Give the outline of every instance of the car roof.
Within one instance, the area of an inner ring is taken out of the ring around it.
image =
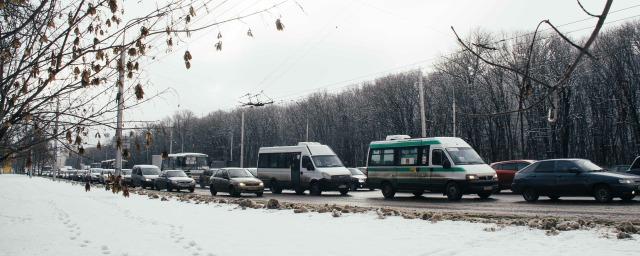
[[[508,160],[496,162],[491,163],[490,165],[500,164],[509,163],[515,163],[526,162],[530,164],[533,163],[537,162],[538,160],[523,159],[521,160]]]
[[[132,167],[152,167],[159,168],[157,166],[153,165],[135,165]]]

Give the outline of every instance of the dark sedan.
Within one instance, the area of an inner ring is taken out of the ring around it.
[[[259,197],[263,196],[264,185],[262,181],[256,178],[247,170],[243,168],[222,168],[215,173],[210,179],[210,193],[215,196],[219,192],[227,192],[232,196],[237,197],[241,195],[241,193],[254,193]]]
[[[517,193],[521,193],[526,201],[533,202],[537,200],[539,196],[547,196],[553,200],[556,200],[562,196],[593,196],[597,201],[602,203],[609,202],[615,197],[619,197],[625,201],[631,201],[640,191],[640,177],[621,173],[608,172],[597,165],[588,160],[582,159],[554,159],[540,161],[530,165],[518,172],[515,177],[512,186],[512,190]]]
[[[188,177],[184,171],[180,170],[168,170],[161,173],[154,181],[155,188],[159,190],[165,189],[170,192],[176,189],[178,192],[182,189],[188,189],[190,193],[195,191],[195,182],[192,178]]]

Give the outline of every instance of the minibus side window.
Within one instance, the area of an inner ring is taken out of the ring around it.
[[[405,148],[399,149],[400,157],[400,165],[416,165],[418,158],[418,149],[414,147],[412,148]]]
[[[395,150],[393,149],[374,149],[376,150],[371,150],[371,154],[370,163],[371,166],[390,166],[394,165],[394,159],[395,153],[394,155]]]
[[[441,149],[434,149],[432,152],[432,157],[431,162],[432,160],[432,165],[439,166],[443,166],[445,161],[449,161],[448,160],[443,150]]]
[[[429,165],[429,146],[425,146],[427,147],[420,147],[418,153],[419,151],[419,161],[418,165],[427,166]]]

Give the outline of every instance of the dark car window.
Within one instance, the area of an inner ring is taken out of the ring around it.
[[[573,162],[571,161],[557,161],[556,164],[556,168],[555,168],[557,172],[569,172],[570,169],[575,168],[573,169],[577,168],[580,169],[580,167]]]
[[[504,163],[503,165],[502,163],[502,168],[499,170],[506,170],[515,171],[519,170],[517,168],[517,164],[515,163]]]
[[[542,163],[541,161],[537,167],[536,166],[535,172],[538,173],[549,173],[554,172],[555,161],[543,161]]]
[[[168,171],[164,173],[167,175],[165,176],[170,177],[187,177],[187,175],[182,171]]]
[[[517,165],[517,170],[521,170],[530,165],[530,163],[528,163],[522,162],[524,163],[519,163],[515,164]]]
[[[495,164],[494,166],[493,164],[493,169],[496,170],[502,170],[502,164]]]
[[[537,162],[526,166],[518,172],[523,173],[527,173],[531,172],[535,170],[539,164],[539,162]]]
[[[222,178],[222,174],[223,172],[222,170],[218,170],[214,175],[214,177],[221,178]]]

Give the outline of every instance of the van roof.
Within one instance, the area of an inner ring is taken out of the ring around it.
[[[167,156],[172,157],[180,157],[189,156],[204,157],[208,157],[208,155],[201,153],[193,153],[185,152],[183,153],[170,154]]]
[[[408,139],[392,140],[378,141],[374,141],[370,143],[370,148],[410,147],[411,146],[437,145],[451,146],[456,147],[470,147],[470,145],[460,138],[456,137],[429,137],[427,138],[416,138]]]

